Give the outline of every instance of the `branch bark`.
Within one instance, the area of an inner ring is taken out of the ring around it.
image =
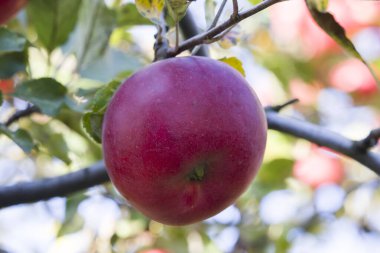
[[[0,187],[0,208],[2,208],[23,203],[30,203],[49,199],[53,197],[65,196],[88,188],[97,185],[107,182],[109,178],[106,172],[105,167],[103,162],[99,162],[90,167],[65,175],[52,178],[43,179],[30,182],[19,183],[14,185],[8,186]]]
[[[65,196],[106,182],[110,179],[107,174],[103,163],[100,162],[88,168],[62,176],[39,180],[32,182],[20,183],[9,186],[0,187],[0,208],[2,208],[23,203],[30,203],[58,196]],[[295,136],[334,150],[351,158],[366,166],[380,176],[380,154],[369,151],[364,152],[358,148],[355,141],[346,138],[337,133],[335,133],[317,125],[287,117],[281,116],[274,109],[266,109],[266,115],[269,129],[275,130]]]

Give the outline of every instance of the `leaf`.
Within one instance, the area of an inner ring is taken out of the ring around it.
[[[17,129],[19,130],[13,131],[9,130],[8,128],[3,125],[0,125],[0,133],[4,134],[5,135],[14,141],[24,152],[29,153],[34,147],[35,146],[33,141],[29,133],[22,129]]]
[[[328,1],[330,0],[309,0],[311,1],[313,6],[320,12],[324,12],[326,11],[328,6]]]
[[[82,119],[82,123],[84,128],[86,131],[93,139],[95,141],[98,143],[102,143],[102,125],[103,121],[104,113],[98,113],[88,112],[90,113],[85,113]]]
[[[27,47],[28,43],[26,39],[22,36],[16,33],[10,31],[0,26],[0,79],[6,79],[11,77],[15,74],[20,71],[24,71],[26,67],[27,57]]]
[[[234,57],[225,57],[218,60],[222,62],[223,62],[229,65],[238,71],[244,76],[245,76],[245,71],[243,67],[242,63],[238,58]]]
[[[106,7],[104,1],[100,0],[82,0],[82,5],[79,14],[78,23],[72,40],[70,45],[72,46],[71,50],[76,54],[78,62],[78,69],[80,70],[85,69],[87,65],[103,55],[107,48],[109,39],[110,36],[116,23],[116,16],[114,12]]]
[[[2,105],[3,101],[3,94],[0,90],[0,105]]]
[[[52,127],[49,123],[45,124],[39,124],[32,121],[28,127],[30,133],[33,138],[38,144],[39,149],[44,148],[47,153],[61,160],[67,164],[71,164],[71,160],[68,155],[70,151],[68,147],[65,139],[62,133],[58,132],[62,129],[56,129]]]
[[[102,88],[97,91],[92,101],[91,107],[91,111],[87,113],[83,116],[82,121],[83,126],[86,131],[96,142],[101,143],[102,130],[102,126],[104,114],[106,110],[110,100],[115,92],[122,82],[114,80]]]
[[[142,65],[139,59],[132,55],[122,51],[113,48],[109,48],[105,53],[103,57],[97,59],[88,64],[80,73],[82,77],[100,81],[105,82],[109,82],[113,79],[118,75],[124,72],[130,73],[132,71],[136,71]]]
[[[64,103],[67,90],[63,85],[59,83],[55,80],[50,78],[43,78],[27,81],[17,86],[14,95],[15,96],[30,102],[35,105],[41,109],[42,113],[52,116],[56,115],[59,111]]]
[[[328,12],[323,12],[319,11],[322,0],[305,0],[308,8],[313,18],[320,27],[333,39],[341,46],[350,54],[363,62],[367,66],[377,82],[379,86],[380,85],[379,81],[374,71],[369,65],[362,57],[357,50],[354,45],[351,41],[346,35],[344,28],[336,21],[333,15]]]
[[[142,25],[151,24],[148,19],[144,18],[139,12],[137,9],[136,5],[132,3],[129,3],[124,5],[117,9],[117,25],[119,26],[123,26]]]
[[[38,36],[38,39],[41,43],[49,52],[66,42],[70,34],[74,28],[77,20],[79,8],[81,4],[81,0],[62,0],[58,1],[44,0],[30,0],[28,4],[27,11],[28,16],[31,22],[30,23],[35,29]]]
[[[95,112],[100,113],[104,113],[107,108],[109,102],[113,95],[121,84],[122,82],[118,80],[113,80],[105,86],[98,90],[95,95],[92,102],[91,107],[92,111]]]
[[[158,25],[160,25],[162,21],[162,17],[165,0],[135,0],[135,2],[137,9],[142,16],[148,19],[154,23]]]
[[[72,233],[79,231],[83,226],[84,225],[84,221],[82,217],[78,215],[77,210],[79,205],[82,201],[86,199],[86,196],[83,194],[78,194],[67,198],[66,203],[65,215],[65,219],[62,225],[57,234],[57,237],[59,237]]]
[[[215,18],[215,14],[216,6],[217,4],[215,0],[206,0],[205,3],[205,16],[207,27],[209,27],[212,23]]]
[[[10,31],[3,27],[0,27],[0,55],[2,55],[6,53],[23,52],[25,50],[27,43],[27,41],[23,36],[16,33]]]
[[[282,189],[286,187],[286,179],[292,175],[292,170],[294,161],[289,159],[280,158],[269,161],[268,163],[264,163],[257,176],[253,185],[254,193],[260,197],[260,198],[264,196],[268,193],[275,190]]]

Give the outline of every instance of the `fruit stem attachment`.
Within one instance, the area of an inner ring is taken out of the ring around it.
[[[207,165],[206,163],[202,163],[202,164],[197,165],[191,172],[189,176],[190,181],[202,181],[205,175],[205,170],[207,169]]]

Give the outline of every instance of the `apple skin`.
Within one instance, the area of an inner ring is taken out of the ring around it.
[[[104,117],[102,137],[104,158],[109,176],[117,189],[134,207],[153,220],[170,225],[184,225],[194,223],[212,216],[229,206],[244,192],[256,174],[261,164],[266,143],[267,125],[263,109],[257,97],[249,87],[242,75],[227,64],[204,57],[179,57],[156,62],[134,74],[121,85],[111,100]]]
[[[29,0],[0,0],[0,25],[5,23],[13,17],[21,8],[25,6],[28,1]]]

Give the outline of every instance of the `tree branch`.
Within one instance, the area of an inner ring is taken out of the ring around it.
[[[0,208],[23,203],[29,203],[47,199],[58,196],[65,196],[90,187],[107,182],[109,179],[103,163],[100,162],[90,167],[82,170],[58,177],[39,180],[32,182],[20,183],[10,186],[0,187]],[[266,108],[266,115],[268,124],[268,128],[292,135],[331,149],[347,156],[357,161],[370,169],[380,176],[380,154],[373,152],[363,152],[357,148],[355,141],[347,139],[339,134],[328,130],[320,126],[287,117],[281,116],[276,111],[271,108]]]
[[[268,124],[268,128],[292,135],[331,149],[347,156],[357,161],[370,169],[380,176],[380,154],[373,152],[361,152],[357,147],[355,141],[348,139],[341,135],[319,126],[312,124],[308,122],[284,117],[279,115],[273,110],[267,108],[266,113]]]
[[[71,173],[65,175],[52,178],[43,179],[30,182],[19,183],[14,185],[8,186],[0,187],[0,208],[2,208],[23,203],[30,203],[42,200],[46,200],[53,197],[65,196],[87,188],[107,182],[109,178],[106,172],[105,167],[103,162],[99,162],[90,167]]]
[[[40,112],[40,110],[38,107],[34,106],[28,106],[26,109],[22,110],[20,110],[16,112],[4,123],[7,127],[11,125],[13,123],[24,117],[30,116],[31,114]]]
[[[226,21],[215,27],[205,32],[192,37],[188,39],[180,44],[177,50],[170,48],[167,54],[168,57],[173,57],[186,50],[189,50],[200,44],[204,44],[204,42],[212,39],[216,36],[224,31],[229,28],[243,20],[263,10],[274,4],[281,2],[286,0],[266,0],[256,5],[252,8],[244,12],[238,13],[238,15],[232,17]]]

